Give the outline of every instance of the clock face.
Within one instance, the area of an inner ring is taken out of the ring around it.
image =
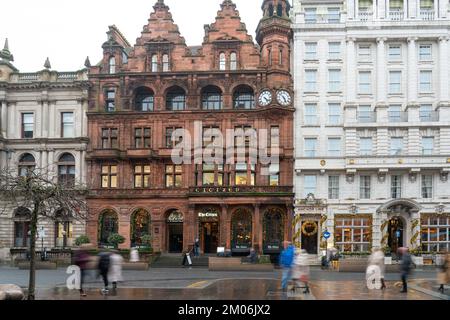
[[[260,95],[259,99],[259,103],[261,106],[265,106],[269,105],[272,101],[272,94],[268,91],[263,91]]]
[[[282,90],[277,93],[277,101],[283,106],[288,106],[291,104],[292,100],[290,95],[289,92],[285,91],[286,90]]]

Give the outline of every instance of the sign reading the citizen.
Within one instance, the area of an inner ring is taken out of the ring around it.
[[[195,188],[194,191],[196,193],[237,193],[241,191],[242,190],[238,187],[197,187],[199,188]]]
[[[218,213],[214,212],[200,212],[198,215],[199,218],[216,218],[218,217]]]

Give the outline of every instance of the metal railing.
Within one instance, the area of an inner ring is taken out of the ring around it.
[[[423,111],[421,112],[420,113],[420,121],[423,122],[438,122],[439,120],[439,112],[435,111],[431,111],[425,112],[427,111]]]
[[[408,122],[408,112],[400,111],[390,111],[388,112],[389,122]]]
[[[357,113],[357,119],[359,123],[375,123],[377,120],[376,112],[372,111],[362,111]]]

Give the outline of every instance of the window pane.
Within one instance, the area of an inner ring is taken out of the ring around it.
[[[111,176],[111,188],[117,188],[117,176]]]

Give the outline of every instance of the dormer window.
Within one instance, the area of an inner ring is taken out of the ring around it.
[[[277,7],[277,16],[282,17],[283,13],[283,9],[281,4],[278,4]]]
[[[226,70],[226,56],[224,52],[222,52],[221,54],[220,52],[219,61],[219,70],[223,71]]]
[[[163,72],[168,72],[170,71],[169,56],[168,54],[164,54],[162,58],[163,60]]]
[[[112,74],[116,73],[116,62],[115,57],[111,57],[109,60],[109,73]]]
[[[232,52],[230,56],[230,70],[237,70],[237,54],[234,52]]]
[[[269,7],[269,16],[272,17],[274,12],[274,8],[272,4],[270,4]]]
[[[127,64],[128,62],[128,55],[124,52],[122,52],[122,62],[123,64]]]
[[[151,71],[154,72],[158,72],[158,57],[155,53],[153,56],[152,54],[151,63]]]

